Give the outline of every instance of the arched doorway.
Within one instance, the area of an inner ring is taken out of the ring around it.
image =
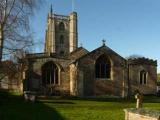
[[[46,63],[42,66],[42,82],[43,86],[50,85],[60,84],[59,83],[59,74],[58,76],[59,73],[58,68],[56,64],[53,64],[55,63],[51,61]]]

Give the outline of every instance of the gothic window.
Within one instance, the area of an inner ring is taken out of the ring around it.
[[[105,56],[103,55],[99,57],[96,62],[95,67],[95,72],[96,78],[110,78],[111,77],[110,74],[111,69],[111,65],[110,60]]]
[[[56,65],[51,61],[46,63],[42,66],[42,81],[43,85],[58,84],[59,79],[58,76],[58,69],[57,65]]]
[[[59,30],[64,31],[65,30],[65,26],[63,22],[60,22],[59,25]]]
[[[148,83],[147,82],[147,74],[145,70],[141,70],[143,71],[140,71],[140,80],[139,81],[141,85]]]
[[[60,37],[60,43],[61,45],[64,44],[64,36],[62,34]]]

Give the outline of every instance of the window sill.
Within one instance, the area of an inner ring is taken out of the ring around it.
[[[109,78],[95,78],[95,80],[99,80],[106,81],[113,81]]]
[[[138,84],[141,86],[147,86],[147,84]]]
[[[60,84],[48,84],[45,86],[50,87],[60,86]]]

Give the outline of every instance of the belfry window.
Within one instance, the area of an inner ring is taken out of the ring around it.
[[[147,72],[145,70],[141,70],[143,71],[140,71],[140,76],[139,81],[141,85],[146,84],[147,84]]]
[[[60,31],[64,31],[65,30],[65,26],[63,22],[60,22],[59,25],[59,29]]]
[[[105,56],[103,55],[99,57],[96,62],[95,67],[95,72],[96,78],[108,78],[108,79],[112,76],[110,75],[111,69],[111,65],[110,60]]]
[[[43,85],[58,84],[59,82],[58,72],[58,68],[57,65],[56,65],[51,61],[49,62],[48,62],[42,66],[42,81]]]

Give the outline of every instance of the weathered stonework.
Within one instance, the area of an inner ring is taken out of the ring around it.
[[[125,111],[125,120],[160,120],[160,111],[145,109],[141,109],[129,108],[131,109],[127,109],[123,110]]]
[[[155,61],[144,58],[138,58],[136,59],[129,59],[128,62],[129,79],[130,83],[130,94],[134,94],[134,91],[138,89],[140,91],[144,94],[155,94],[156,92],[156,87],[155,87],[157,83],[157,62]],[[147,71],[147,75],[146,84],[139,84],[139,82],[140,74],[139,74],[141,70],[143,70]]]
[[[42,58],[29,58],[29,61],[33,60],[33,62],[31,63],[29,63],[29,70],[28,68],[29,74],[28,81],[30,81],[29,89],[32,90],[38,89],[39,91],[44,92],[45,92],[45,90],[43,91],[42,76],[42,69],[41,71],[43,64],[45,64],[47,62],[52,61],[59,66],[59,84],[57,85],[52,85],[53,89],[53,91],[55,90],[57,92],[61,94],[62,93],[66,94],[70,94],[70,83],[69,85],[70,79],[70,70],[69,65],[70,61],[66,59],[58,58],[54,58],[50,57],[46,58],[40,57]]]
[[[71,52],[72,52],[77,49],[77,13],[75,12],[73,12],[68,16],[53,14],[51,9],[51,11],[48,15],[47,27],[45,41],[45,52],[48,53],[55,53],[61,55],[67,55]]]
[[[78,79],[79,83],[80,81],[83,82],[83,94],[86,95],[103,95],[107,94],[112,95],[122,96],[122,94],[123,88],[126,86],[123,86],[123,82],[127,83],[125,82],[127,74],[127,73],[123,71],[126,71],[125,64],[126,66],[126,60],[118,55],[113,51],[109,48],[105,46],[103,46],[91,52],[78,60],[77,59],[78,69],[81,71],[83,71],[83,75],[81,75],[83,78],[83,79],[79,77]],[[98,57],[102,55],[104,55],[110,58],[111,64],[111,77],[110,79],[104,78],[103,79],[95,77],[95,63]],[[82,74],[82,72],[80,73]],[[84,81],[81,81],[82,80]]]
[[[135,90],[139,90],[144,94],[156,94],[156,78],[157,62],[155,61],[144,58],[126,60],[103,43],[102,46],[90,52],[82,47],[78,48],[77,45],[78,41],[77,24],[77,14],[74,12],[67,16],[53,14],[51,10],[48,17],[45,44],[45,53],[29,54],[26,57],[27,61],[26,64],[28,69],[25,71],[26,75],[24,83],[24,90],[29,90],[33,91],[35,90],[42,94],[49,95],[62,95],[85,96],[113,95],[116,96],[125,97],[128,95],[133,95]],[[139,74],[141,70],[145,70],[145,74],[143,75],[143,79],[148,80],[143,85],[139,83],[140,76]]]

